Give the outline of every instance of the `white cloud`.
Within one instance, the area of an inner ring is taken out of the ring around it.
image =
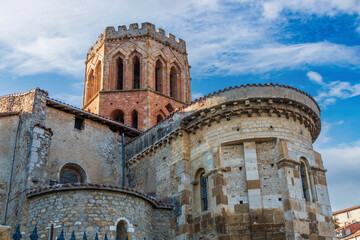
[[[307,65],[311,65],[315,66],[320,65],[330,65],[360,67],[360,47],[352,47],[326,42],[320,42],[318,43],[310,43],[290,45],[280,44],[273,44],[265,45],[260,48],[255,48],[233,49],[229,46],[225,46],[223,49],[223,55],[216,58],[213,54],[217,54],[212,51],[204,52],[205,59],[214,59],[214,61],[208,62],[202,62],[198,67],[201,73],[214,74],[228,74],[251,73],[261,73],[269,71],[287,69],[293,69],[300,68]],[[196,51],[202,51],[200,48]],[[207,46],[202,47],[207,48]]]
[[[357,183],[360,182],[359,167],[360,151],[360,140],[355,142],[346,144],[340,144],[335,147],[328,147],[324,144],[316,150],[321,153],[325,168],[329,171],[327,173],[328,187],[333,210],[338,210],[358,204],[358,200],[360,197],[360,185]],[[343,197],[346,193],[346,201],[344,201]]]
[[[283,9],[289,9],[293,11],[309,11],[313,8],[321,10],[313,11],[321,13],[322,7],[331,8],[333,12],[345,11],[354,12],[353,1],[298,0],[288,1],[265,1],[231,0],[227,1],[207,0],[190,0],[177,2],[164,0],[152,1],[141,1],[135,5],[131,0],[117,1],[104,0],[100,3],[94,0],[88,0],[84,9],[83,2],[67,0],[59,2],[54,1],[36,0],[30,1],[3,1],[0,17],[0,69],[7,69],[17,74],[26,75],[47,72],[55,72],[59,74],[70,74],[79,78],[83,77],[83,63],[86,52],[106,26],[128,24],[134,22],[142,22],[149,21],[164,29],[172,32],[186,40],[190,63],[193,67],[193,74],[197,77],[204,75],[253,73],[284,69],[291,69],[309,65],[331,64],[335,65],[359,67],[359,47],[351,47],[325,42],[290,45],[278,44],[272,21],[261,21],[261,15],[265,14],[267,18],[276,19]]]
[[[314,14],[322,16],[326,15],[333,16],[337,14],[360,14],[360,4],[359,0],[272,0],[268,1],[266,0],[262,0],[263,10],[263,16],[267,19],[271,20],[278,18],[282,10],[287,10],[292,12],[306,14],[310,15]]]
[[[51,97],[57,100],[59,100],[68,104],[75,106],[79,108],[81,108],[83,99],[83,96],[81,95],[74,95],[66,93],[59,93],[61,94],[56,94],[52,96]]]
[[[335,103],[337,99],[345,99],[358,96],[360,95],[360,83],[352,85],[350,82],[333,81],[329,83],[324,82],[321,75],[319,73],[313,72],[312,71],[307,73],[308,78],[312,81],[322,86],[323,87],[319,90],[319,94],[315,98],[320,104],[322,107],[326,108],[327,106]]]
[[[316,141],[315,145],[317,146],[321,146],[326,144],[333,140],[329,135],[330,130],[335,126],[338,126],[343,124],[344,123],[341,119],[341,121],[335,122],[328,122],[326,121],[322,122],[321,132],[317,140]]]
[[[325,83],[323,83],[323,79],[322,77],[319,73],[311,71],[307,73],[308,78],[316,83],[321,85]]]
[[[192,93],[192,100],[194,100],[204,96],[204,95],[205,94],[201,93],[195,92],[197,93]]]

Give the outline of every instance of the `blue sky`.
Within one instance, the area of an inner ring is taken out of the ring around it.
[[[278,83],[293,86],[307,92],[316,98],[322,110],[322,133],[314,145],[315,149],[322,153],[324,164],[328,170],[327,177],[333,211],[360,204],[360,43],[360,0],[240,0],[138,1],[134,0],[110,1],[73,1],[69,0],[55,1],[26,0],[12,1],[1,0],[0,17],[0,95],[28,90],[37,86],[50,92],[50,96],[74,105],[81,107],[83,90],[84,62],[87,51],[107,26],[128,25],[132,23],[151,22],[186,41],[191,66],[192,92],[195,98],[226,87],[250,83]]]

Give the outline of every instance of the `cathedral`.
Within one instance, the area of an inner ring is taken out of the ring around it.
[[[191,79],[185,41],[170,34],[150,23],[129,26],[107,27],[86,54],[83,105],[82,109],[54,99],[44,90],[36,89],[0,97],[0,223],[11,228],[12,234],[18,224],[26,240],[36,226],[39,239],[56,240],[62,234],[69,240],[72,232],[78,240],[86,233],[92,240],[97,233],[102,240],[106,234],[108,240],[141,240],[145,239],[168,240],[237,240],[288,239],[334,240],[335,235],[323,161],[320,154],[312,148],[321,131],[320,108],[310,95],[293,87],[269,83],[237,86],[221,90],[191,101]]]

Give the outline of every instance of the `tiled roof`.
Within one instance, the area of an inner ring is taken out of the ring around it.
[[[131,137],[135,137],[141,134],[143,132],[139,130],[118,122],[97,114],[91,113],[87,111],[80,109],[76,107],[54,99],[48,97],[47,100],[47,105],[54,108],[73,114],[78,115],[82,117],[87,118],[100,123],[119,130]]]
[[[50,185],[43,187],[33,189],[29,190],[26,194],[29,198],[34,196],[51,192],[71,190],[92,190],[90,189],[99,190],[116,191],[116,192],[129,194],[137,196],[144,199],[148,201],[157,208],[161,208],[172,209],[174,206],[155,199],[154,197],[148,195],[137,190],[125,187],[114,185],[107,184],[85,183],[68,183],[64,184],[58,184],[51,186]]]
[[[333,212],[332,214],[335,215],[350,211],[360,208],[360,205],[356,206],[355,206],[348,208],[344,209]]]

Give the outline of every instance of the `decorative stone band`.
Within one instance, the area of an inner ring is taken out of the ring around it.
[[[150,155],[159,148],[165,145],[178,137],[183,135],[183,131],[190,133],[195,133],[198,129],[201,130],[205,125],[209,126],[215,122],[219,123],[221,119],[229,119],[236,117],[268,116],[271,117],[283,117],[297,121],[309,129],[312,137],[312,141],[315,141],[319,134],[321,129],[321,124],[320,117],[310,108],[300,103],[291,100],[278,98],[276,99],[264,99],[258,98],[256,99],[251,99],[241,100],[223,103],[219,105],[197,111],[182,119],[179,128],[165,136],[127,161],[127,164],[131,166],[146,155]]]
[[[227,102],[216,106],[198,111],[186,117],[182,121],[182,127],[188,131],[194,132],[206,125],[210,126],[213,121],[220,122],[220,119],[226,118],[228,120],[236,116],[240,117],[265,116],[285,117],[294,121],[298,121],[310,130],[313,142],[314,142],[320,133],[321,125],[320,117],[310,108],[303,104],[292,100],[280,98],[272,99],[257,98],[255,99],[250,99]]]
[[[61,191],[73,191],[92,190],[112,191],[117,192],[120,194],[127,194],[131,195],[136,196],[145,200],[150,203],[154,207],[160,209],[173,209],[174,205],[167,204],[139,191],[129,188],[106,184],[86,183],[74,183],[72,184],[59,184],[52,186],[47,186],[40,188],[29,190],[26,194],[28,198],[29,198],[45,194],[49,194]]]

